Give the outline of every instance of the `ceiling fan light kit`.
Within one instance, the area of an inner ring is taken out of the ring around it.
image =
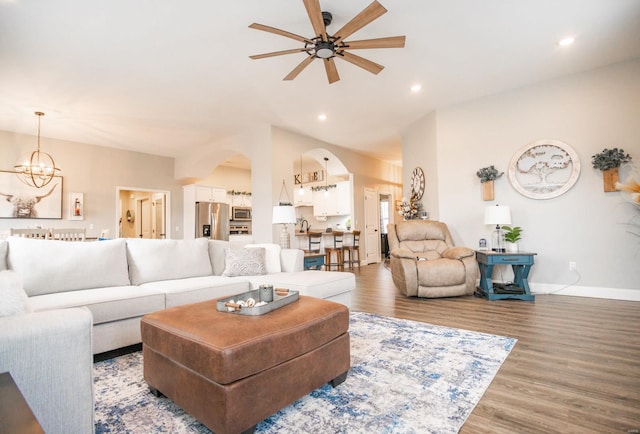
[[[332,36],[328,34],[326,28],[331,24],[333,17],[331,13],[326,11],[321,11],[319,0],[303,0],[306,9],[314,31],[315,37],[307,38],[276,28],[256,23],[252,24],[248,27],[290,38],[305,44],[303,48],[292,49],[250,56],[251,59],[258,59],[296,53],[305,52],[308,56],[287,75],[283,80],[292,80],[317,58],[324,60],[324,64],[328,80],[330,84],[340,80],[333,58],[340,58],[374,74],[378,74],[385,67],[347,51],[357,49],[396,48],[404,48],[406,36],[399,36],[353,41],[345,41],[348,37],[387,12],[387,11],[378,1],[374,1],[348,22]]]

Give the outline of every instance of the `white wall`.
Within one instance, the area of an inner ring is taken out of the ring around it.
[[[511,206],[513,224],[524,228],[521,249],[538,253],[530,278],[533,289],[545,292],[572,285],[560,293],[638,299],[640,287],[640,239],[629,234],[625,225],[638,211],[629,206],[620,192],[603,193],[602,173],[591,166],[591,156],[606,148],[619,147],[632,155],[634,164],[623,166],[620,178],[625,179],[640,163],[640,59],[565,78],[542,83],[439,110],[435,116],[437,142],[438,196],[439,219],[449,225],[457,244],[477,248],[479,238],[490,238],[491,228],[483,224],[484,207],[497,204]],[[492,164],[506,173],[510,159],[522,146],[540,139],[556,139],[565,142],[575,149],[581,161],[581,173],[576,185],[564,195],[549,200],[534,200],[522,196],[510,185],[506,174],[495,182],[495,201],[481,201],[481,184],[475,174],[478,169]],[[433,116],[426,116],[405,131],[403,154],[421,156],[425,159],[403,167],[405,187],[408,192],[408,176],[415,165],[431,166],[420,147],[433,138]],[[568,261],[576,261],[579,275],[568,270]]]
[[[170,233],[172,238],[182,238],[182,231],[175,231],[176,226],[181,228],[182,216],[182,189],[174,179],[174,160],[171,158],[53,139],[41,136],[41,150],[50,154],[54,157],[57,166],[62,169],[63,185],[63,219],[0,219],[0,232],[6,232],[13,227],[33,227],[38,224],[46,228],[86,227],[88,237],[97,237],[102,229],[110,229],[111,236],[117,236],[118,232],[116,225],[116,186],[129,187],[133,189],[166,190],[171,192],[171,217],[172,225]],[[13,170],[13,166],[23,153],[33,151],[37,144],[37,137],[9,132],[0,131],[0,170]],[[69,205],[68,192],[84,192],[84,221],[68,221]]]

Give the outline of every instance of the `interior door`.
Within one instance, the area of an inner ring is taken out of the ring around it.
[[[367,264],[375,263],[379,263],[381,258],[380,243],[381,245],[378,191],[376,190],[365,188],[364,195],[365,205],[364,203],[365,217],[365,259]]]
[[[152,238],[151,228],[152,224],[151,202],[150,198],[145,198],[139,201],[140,207],[140,227],[139,238]]]
[[[160,239],[166,238],[166,219],[165,194],[154,194],[152,197],[152,208],[154,217],[152,220],[152,230],[153,238]]]

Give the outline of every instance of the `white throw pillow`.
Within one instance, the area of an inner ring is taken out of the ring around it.
[[[279,273],[281,272],[281,260],[280,256],[281,252],[281,247],[279,244],[269,243],[262,243],[258,244],[248,244],[243,247],[248,248],[265,248],[265,259],[266,271],[268,274]]]
[[[0,271],[0,317],[26,313],[31,312],[31,309],[28,298],[23,289],[22,278],[17,273],[10,271]]]
[[[222,275],[231,277],[236,276],[248,276],[265,275],[266,273],[265,256],[265,248],[242,248],[240,249],[226,248],[225,269]]]

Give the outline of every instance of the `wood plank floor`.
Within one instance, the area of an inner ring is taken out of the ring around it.
[[[352,297],[352,310],[375,313],[440,325],[512,337],[519,340],[490,386],[462,428],[461,433],[638,433],[640,429],[640,302],[634,302],[554,295],[537,295],[535,302],[515,300],[490,301],[472,296],[440,299],[406,298],[398,293],[384,264],[373,264],[354,269],[357,285]]]

